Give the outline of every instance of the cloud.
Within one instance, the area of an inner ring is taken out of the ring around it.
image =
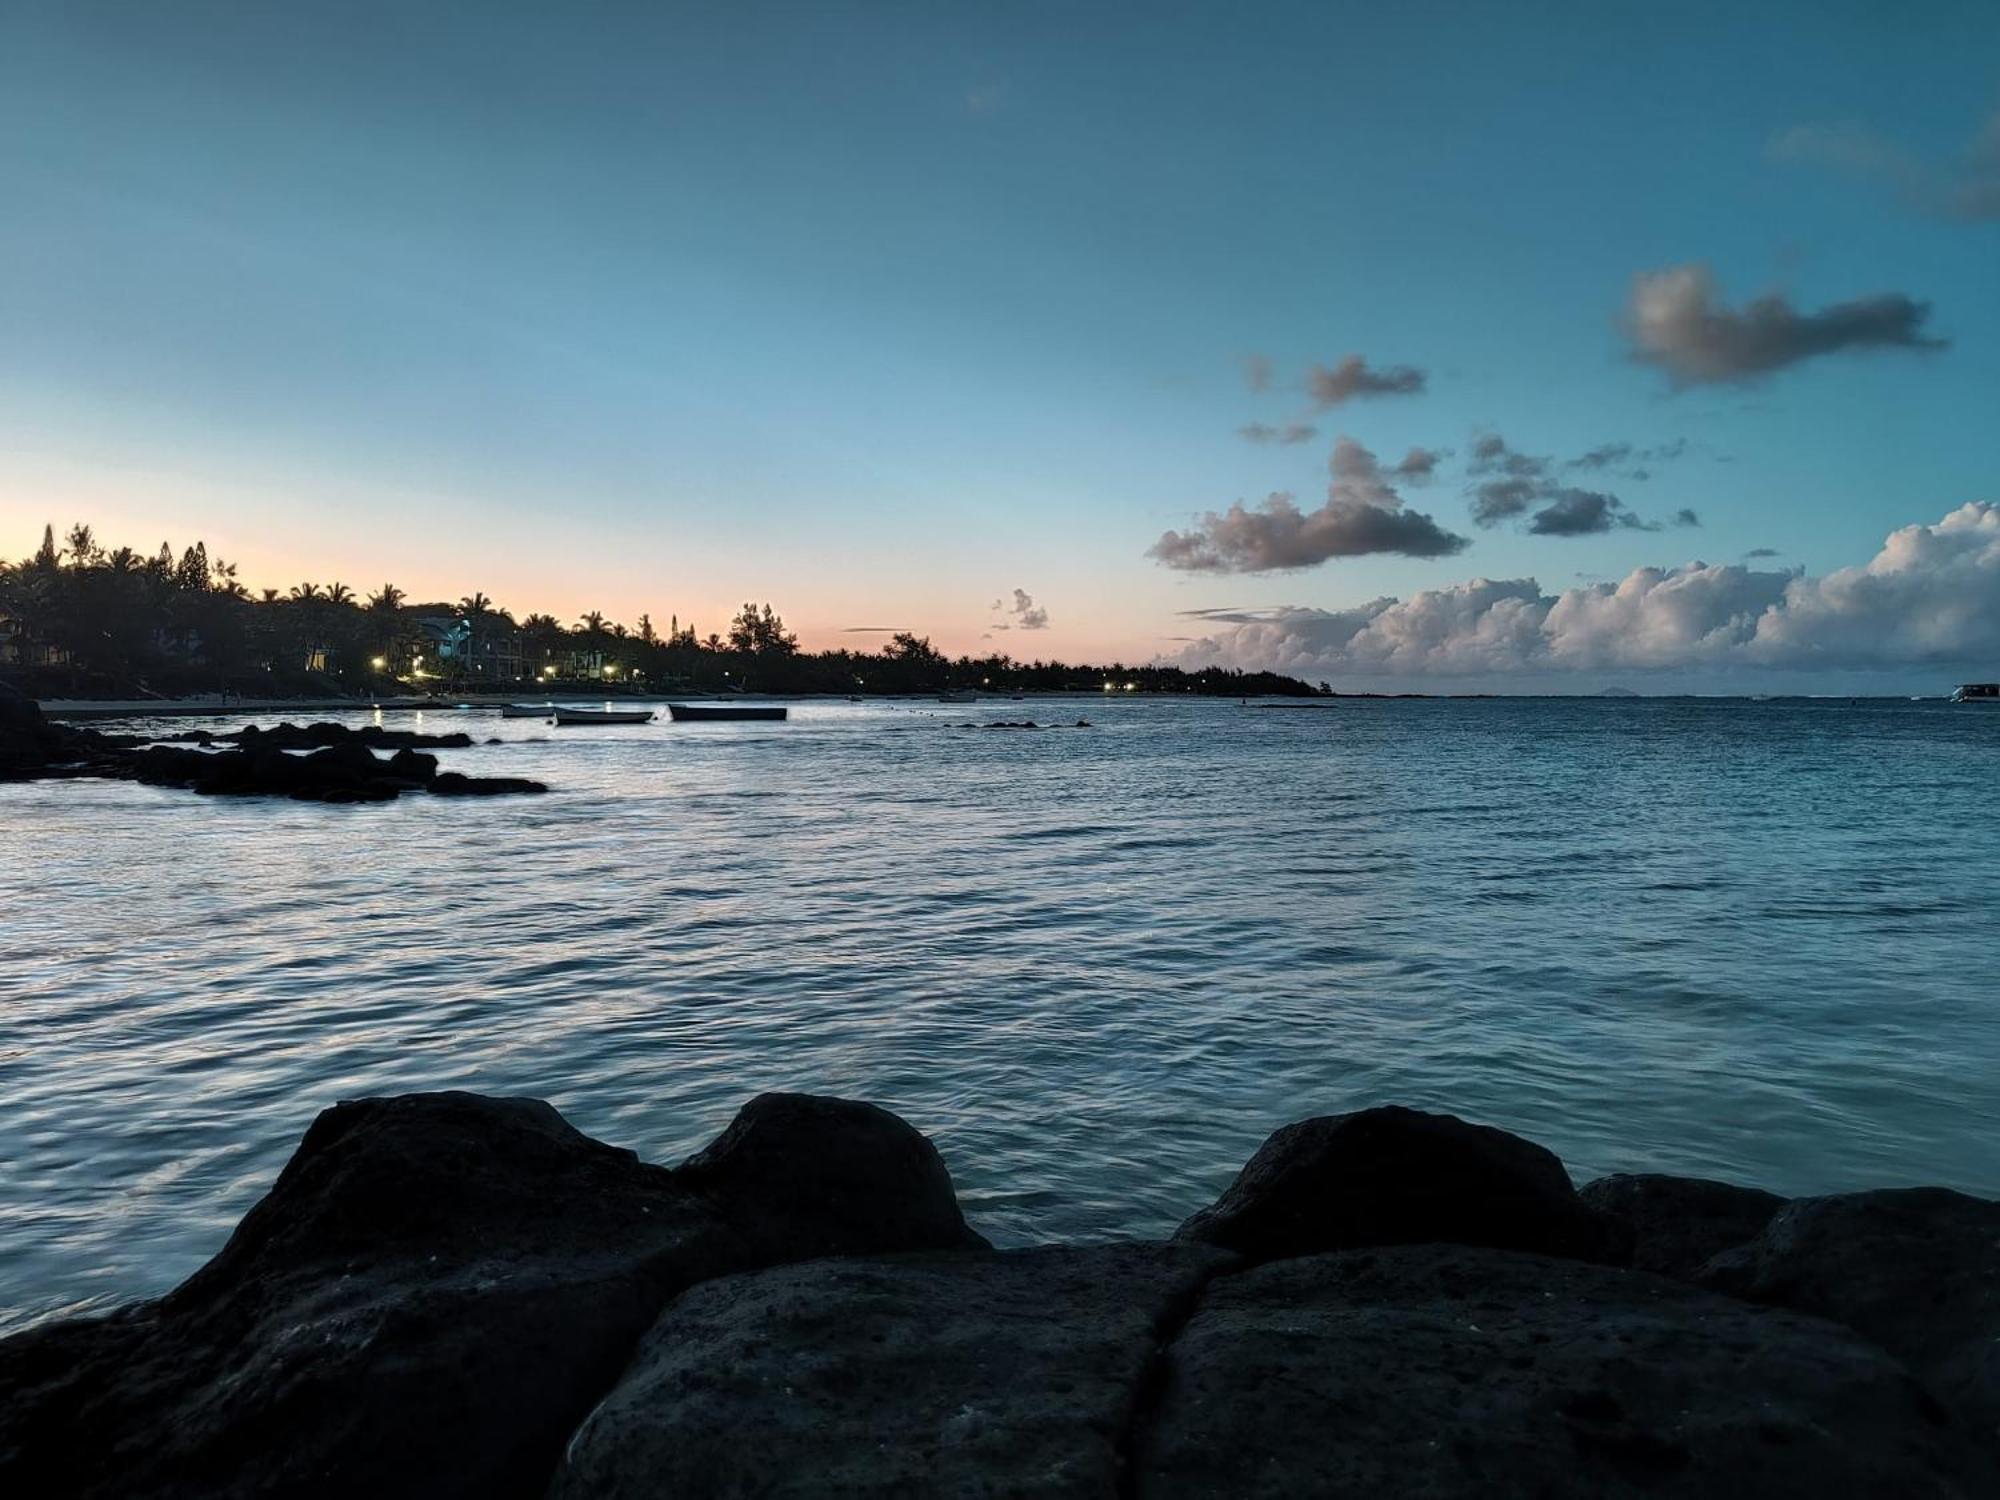
[[[1246,385],[1250,391],[1260,393],[1268,390],[1272,385],[1275,373],[1273,363],[1266,355],[1251,353],[1241,357],[1240,364]]]
[[[1772,558],[1782,555],[1778,549],[1767,547],[1757,547],[1742,554],[1746,560],[1752,560]]]
[[[1688,448],[1687,439],[1678,437],[1665,443],[1651,446],[1641,446],[1628,442],[1614,442],[1601,445],[1564,462],[1564,469],[1615,473],[1637,480],[1649,479],[1652,473],[1645,465],[1667,462],[1680,458]]]
[[[1687,528],[1698,528],[1702,524],[1698,513],[1691,508],[1684,507],[1677,510],[1672,519],[1672,524],[1678,527]]]
[[[1972,221],[2000,219],[2000,110],[1995,110],[1953,163],[1932,164],[1860,125],[1802,125],[1783,132],[1771,140],[1767,153],[1776,161],[1824,166],[1888,182],[1910,207],[1920,212]]]
[[[1434,476],[1439,461],[1446,456],[1447,450],[1433,450],[1412,446],[1402,459],[1388,471],[1409,483],[1420,484],[1429,482]]]
[[[991,607],[996,612],[1004,610],[1011,615],[1011,622],[995,624],[990,627],[996,630],[1015,628],[1031,631],[1047,629],[1049,625],[1048,609],[1037,605],[1029,593],[1016,587],[1012,592],[1011,603],[996,599]]]
[[[1252,422],[1239,428],[1237,433],[1248,441],[1262,445],[1267,444],[1292,445],[1309,441],[1318,435],[1318,428],[1312,424],[1299,422],[1289,423],[1282,426],[1274,426],[1259,422]]]
[[[841,633],[886,633],[890,634],[905,633],[908,627],[844,627]]]
[[[1394,366],[1370,369],[1362,355],[1349,355],[1331,368],[1317,364],[1309,367],[1305,379],[1306,392],[1318,408],[1328,409],[1362,397],[1420,394],[1425,389],[1426,375],[1422,370],[1409,366]]]
[[[1228,625],[1180,652],[1181,663],[1275,670],[1311,678],[1554,675],[1591,670],[1697,672],[1749,669],[1789,672],[1861,671],[1988,662],[2000,655],[2000,503],[1965,504],[1933,525],[1910,525],[1891,534],[1869,562],[1821,576],[1702,563],[1636,569],[1622,579],[1545,594],[1533,579],[1479,580],[1332,611],[1302,607],[1211,613],[1205,619]]]
[[[1899,293],[1888,293],[1801,313],[1780,294],[1766,294],[1735,312],[1719,304],[1713,273],[1703,264],[1690,264],[1636,276],[1626,318],[1635,358],[1664,368],[1676,386],[1751,381],[1807,359],[1843,351],[1885,348],[1932,350],[1947,347],[1947,341],[1923,334],[1930,306]]]
[[[1313,511],[1301,511],[1290,492],[1273,493],[1254,509],[1238,501],[1225,512],[1204,514],[1189,532],[1167,531],[1147,554],[1180,571],[1250,573],[1310,568],[1335,558],[1385,553],[1424,558],[1450,555],[1464,549],[1468,541],[1443,529],[1428,515],[1403,509],[1393,470],[1385,471],[1372,452],[1344,434],[1337,440],[1330,461],[1331,479],[1326,503]]]
[[[1558,537],[1600,534],[1616,530],[1659,530],[1658,523],[1648,522],[1628,508],[1616,494],[1564,485],[1555,477],[1560,469],[1608,470],[1625,463],[1642,453],[1676,456],[1684,445],[1679,441],[1653,449],[1640,449],[1629,443],[1605,444],[1563,464],[1547,456],[1526,454],[1511,448],[1499,434],[1487,433],[1475,439],[1465,473],[1471,480],[1471,516],[1476,525],[1489,529],[1525,515],[1529,534]],[[1699,524],[1676,516],[1676,525]]]
[[[1548,504],[1534,514],[1527,529],[1532,535],[1571,536],[1603,533],[1618,529],[1659,529],[1638,518],[1613,495],[1567,487],[1556,492]]]

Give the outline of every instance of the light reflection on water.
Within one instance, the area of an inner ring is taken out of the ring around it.
[[[1639,1167],[1719,1175],[1795,1192],[1925,1180],[2000,1195],[2000,1007],[1990,949],[2000,891],[2000,713],[1928,704],[1353,700],[1279,712],[1216,702],[800,706],[791,723],[557,730],[488,713],[430,714],[424,725],[507,742],[443,755],[451,768],[548,780],[548,798],[345,807],[208,799],[121,783],[0,787],[0,1325],[65,1305],[160,1292],[200,1264],[271,1180],[317,1108],[360,1094],[452,1086],[547,1096],[584,1130],[666,1162],[702,1146],[755,1091],[794,1088],[872,1098],[937,1139],[975,1225],[1002,1243],[1164,1231],[1211,1196],[1276,1123],[1392,1099],[1514,1127],[1561,1152],[1577,1177]],[[961,733],[945,726],[997,717],[1074,718],[1080,708],[1096,729]]]

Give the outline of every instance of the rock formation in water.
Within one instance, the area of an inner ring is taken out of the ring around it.
[[[208,795],[287,797],[294,800],[336,803],[379,802],[415,791],[450,797],[546,792],[545,784],[522,778],[489,778],[439,771],[436,759],[414,747],[465,748],[473,743],[466,734],[427,735],[372,726],[352,730],[330,722],[301,727],[285,723],[267,731],[254,725],[224,736],[197,730],[173,738],[180,743],[161,743],[135,736],[113,735],[46,720],[32,701],[0,698],[0,781],[52,778],[108,778],[182,788]],[[185,748],[229,743],[234,749]],[[387,759],[376,754],[377,748],[395,750]]]
[[[358,1101],[326,1111],[217,1257],[167,1297],[102,1316],[51,1322],[0,1342],[0,1494],[126,1497],[828,1495],[1199,1496],[1982,1496],[2000,1493],[2000,1205],[1932,1188],[1784,1201],[1727,1185],[1655,1176],[1607,1178],[1576,1193],[1555,1157],[1521,1138],[1440,1115],[1385,1108],[1286,1126],[1173,1241],[994,1251],[964,1223],[944,1164],[928,1141],[893,1115],[861,1103],[793,1095],[756,1098],[709,1148],[671,1170],[583,1137],[540,1101],[443,1094]]]

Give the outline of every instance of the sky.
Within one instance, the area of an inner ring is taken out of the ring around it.
[[[395,582],[421,599],[484,591],[514,610],[723,624],[742,600],[771,600],[812,647],[876,644],[872,629],[911,628],[958,652],[1278,667],[1346,689],[1932,690],[2000,666],[2000,6],[1973,4],[1236,5],[106,4],[0,1],[0,550],[25,556],[48,521],[149,550],[202,538],[255,585]]]

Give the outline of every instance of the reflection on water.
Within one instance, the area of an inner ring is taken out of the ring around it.
[[[486,713],[428,716],[506,744],[443,755],[447,767],[548,780],[548,798],[339,807],[212,799],[118,783],[0,787],[0,1321],[168,1288],[216,1249],[321,1106],[366,1093],[452,1086],[547,1096],[584,1130],[668,1162],[702,1145],[754,1091],[797,1088],[867,1097],[897,1110],[940,1142],[975,1224],[999,1242],[1163,1232],[1209,1197],[1277,1122],[1392,1099],[1518,1128],[1561,1152],[1579,1177],[1621,1167],[1701,1172],[1797,1191],[1924,1180],[2000,1194],[2000,1019],[1990,949],[2000,886],[2000,714],[1942,704],[1343,701],[1279,713],[1229,703],[1090,703],[1093,731],[946,733],[996,707],[803,705],[789,723],[560,730]],[[1075,704],[1028,704],[1043,719],[1075,717]]]

